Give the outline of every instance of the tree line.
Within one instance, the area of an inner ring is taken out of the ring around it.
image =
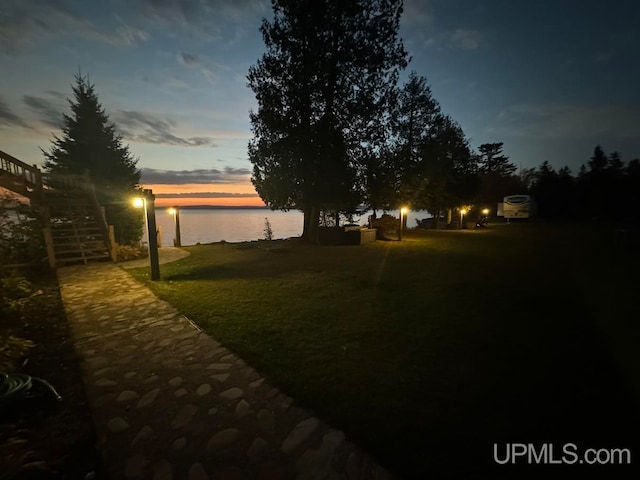
[[[640,159],[636,158],[625,164],[620,152],[614,151],[607,155],[599,144],[594,149],[593,155],[586,163],[582,164],[577,174],[573,175],[569,168],[565,166],[556,171],[547,160],[537,168],[526,169],[519,175],[523,190],[531,194],[536,200],[539,216],[547,218],[563,218],[623,220],[637,219],[640,199]]]

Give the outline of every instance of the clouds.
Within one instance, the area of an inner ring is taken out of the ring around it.
[[[19,116],[14,113],[11,109],[4,101],[0,96],[0,129],[3,125],[5,126],[14,127],[16,126],[24,128],[30,128]]]
[[[62,109],[58,103],[60,102],[52,101],[42,97],[30,96],[26,95],[21,98],[25,104],[39,115],[40,119],[45,125],[58,129],[61,127],[63,117],[61,113]],[[55,94],[57,92],[51,92],[51,94]]]
[[[232,24],[240,25],[248,18],[266,16],[270,10],[270,2],[266,0],[203,0],[199,1],[187,0],[143,0],[143,13],[147,19],[163,25],[180,26],[183,30],[196,34],[206,40],[220,40],[223,36],[223,32]]]
[[[66,3],[59,0],[4,0],[0,14],[0,52],[12,55],[16,54],[28,46],[40,44],[61,36],[78,36],[85,40],[106,43],[118,47],[135,45],[148,40],[149,36],[145,31],[119,20],[116,26],[110,26],[102,20],[100,26],[78,12],[78,5],[74,5],[75,9],[69,8]]]
[[[470,50],[475,50],[480,47],[484,40],[483,34],[478,30],[458,28],[451,33],[449,39],[450,45],[457,49]]]
[[[127,111],[121,110],[114,117],[115,123],[125,139],[135,142],[181,146],[185,147],[216,146],[213,138],[204,136],[181,137],[171,132],[176,128],[177,124],[173,119],[164,119],[152,114],[135,111]]]
[[[502,110],[488,130],[499,135],[504,134],[527,137],[575,139],[631,138],[638,138],[638,125],[640,125],[640,107],[631,105],[578,105],[551,103],[545,104],[517,104]]]
[[[179,64],[185,67],[190,68],[197,67],[210,83],[214,83],[217,77],[217,71],[221,69],[226,69],[226,68],[212,62],[205,58],[200,58],[193,54],[183,52],[179,52],[176,57]]]
[[[233,184],[247,180],[247,176],[251,173],[249,169],[227,167],[221,170],[217,169],[171,170],[164,170],[149,168],[145,168],[141,169],[141,182],[145,184],[163,184],[168,185],[191,184]]]
[[[197,64],[197,57],[194,55],[182,52],[179,52],[177,56],[178,61],[183,65],[189,67],[193,66]]]
[[[433,12],[430,3],[423,0],[404,0],[402,17],[401,18],[401,24],[407,28],[416,27],[424,28],[424,27],[432,25],[434,20]]]

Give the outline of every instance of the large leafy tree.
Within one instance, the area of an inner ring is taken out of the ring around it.
[[[62,129],[62,137],[54,136],[50,150],[43,152],[46,158],[45,169],[51,173],[74,174],[83,174],[87,171],[95,186],[98,199],[105,208],[108,223],[114,226],[116,240],[120,243],[128,244],[139,240],[142,233],[142,219],[140,213],[131,207],[129,199],[139,186],[140,172],[136,166],[137,160],[132,157],[128,146],[123,144],[121,136],[117,134],[115,125],[109,122],[109,118],[101,104],[93,84],[89,84],[87,76],[75,75],[75,83],[72,87],[75,99],[69,100],[71,115],[65,114]]]
[[[248,84],[257,97],[258,109],[250,114],[253,136],[248,149],[253,168],[252,181],[262,199],[273,209],[298,209],[304,212],[303,238],[312,241],[316,240],[319,217],[321,210],[353,210],[362,199],[366,162],[379,153],[374,144],[380,141],[379,125],[400,70],[407,65],[407,53],[397,35],[402,7],[402,0],[271,0],[274,14],[272,21],[264,20],[261,29],[267,51],[248,72]]]

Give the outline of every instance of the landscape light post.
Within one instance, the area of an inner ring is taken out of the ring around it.
[[[174,246],[177,247],[181,247],[181,240],[180,225],[179,208],[180,207],[177,206],[169,208],[168,213],[172,214],[174,218],[175,227],[175,231]]]
[[[464,228],[463,227],[463,224],[464,216],[467,212],[466,213],[466,209],[462,208],[461,210],[460,208],[460,229]]]
[[[149,245],[150,277],[152,281],[156,281],[160,279],[158,249],[157,230],[155,214],[155,195],[153,194],[151,189],[144,189],[142,198],[138,198],[134,199],[134,206],[138,208],[144,207],[144,212],[147,226]]]

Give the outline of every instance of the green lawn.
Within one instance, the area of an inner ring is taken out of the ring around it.
[[[612,227],[530,224],[498,224],[484,230],[408,232],[402,242],[378,242],[364,246],[313,246],[290,242],[203,245],[188,248],[192,255],[176,263],[161,266],[162,281],[150,285],[155,292],[268,377],[269,381],[373,452],[382,463],[409,478],[455,478],[491,467],[494,442],[534,442],[577,443],[580,448],[623,446],[638,435],[638,408],[633,396],[640,391],[637,345],[640,333],[637,303],[640,258],[628,249],[616,248]],[[148,280],[148,268],[132,271],[139,280]]]

